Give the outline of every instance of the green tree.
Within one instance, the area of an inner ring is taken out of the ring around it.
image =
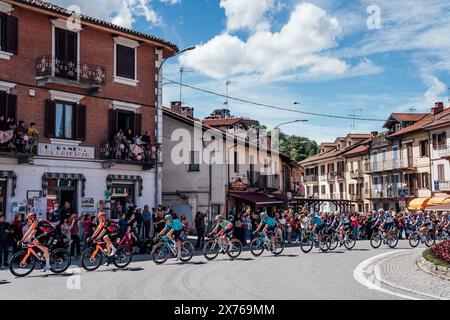
[[[319,148],[317,142],[309,139],[305,137],[302,137],[294,135],[289,135],[282,133],[280,135],[280,152],[290,155],[293,159],[297,161],[301,161],[311,156],[318,154]]]

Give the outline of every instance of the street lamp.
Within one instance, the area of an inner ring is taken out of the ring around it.
[[[292,104],[297,105],[302,104],[299,102],[295,102]]]
[[[162,88],[162,78],[161,74],[162,72],[162,68],[164,64],[168,59],[173,58],[182,54],[188,51],[194,50],[197,47],[192,46],[184,49],[178,52],[173,55],[167,57],[161,61],[161,63],[156,70],[156,74],[158,75],[158,80],[156,90],[156,95],[157,99],[156,104],[156,113],[157,117],[156,130],[156,136],[157,144],[162,145],[162,122],[163,118],[162,103],[162,89],[160,93],[160,83]],[[161,161],[161,151],[157,155],[157,163],[155,167],[156,172],[155,173],[155,207],[160,204],[162,199],[159,199],[159,190],[163,186],[159,186],[158,177],[159,173],[159,169],[158,165]]]
[[[274,130],[278,129],[281,126],[293,123],[304,122],[309,122],[309,120],[301,119],[302,120],[298,119],[300,120],[295,120],[283,123],[280,124],[275,127]]]

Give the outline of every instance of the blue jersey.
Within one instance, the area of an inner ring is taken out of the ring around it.
[[[266,219],[262,219],[261,222],[262,225],[266,225],[267,224],[269,228],[272,228],[276,226],[276,220],[274,218],[267,216],[267,218]]]
[[[316,216],[316,217],[311,218],[310,221],[310,222],[315,224],[316,225],[320,227],[323,226],[324,223],[322,219],[321,218]]]
[[[172,229],[177,232],[182,231],[184,229],[184,225],[178,220],[172,220],[172,222],[170,223],[166,223],[165,227],[167,231],[170,231]]]

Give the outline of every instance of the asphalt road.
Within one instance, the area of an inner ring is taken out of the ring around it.
[[[112,266],[103,266],[93,272],[87,272],[74,265],[64,275],[56,275],[49,272],[44,274],[37,270],[25,278],[16,278],[7,270],[0,271],[0,299],[173,299],[177,300],[214,299],[254,299],[277,300],[300,299],[401,299],[401,297],[376,290],[372,290],[356,281],[353,275],[355,268],[366,259],[394,250],[384,246],[373,250],[367,241],[359,241],[353,250],[340,249],[327,253],[313,251],[307,254],[302,253],[298,246],[288,248],[278,257],[266,252],[262,256],[255,258],[247,250],[236,260],[232,261],[225,255],[220,255],[216,260],[208,261],[201,255],[196,256],[187,264],[178,264],[173,260],[169,260],[163,265],[157,265],[150,261],[148,256],[139,256],[126,270],[119,270]],[[402,240],[396,249],[409,249],[408,243]]]

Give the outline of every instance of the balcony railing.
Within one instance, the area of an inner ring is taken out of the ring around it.
[[[436,181],[434,182],[435,190],[438,191],[450,191],[450,181]]]
[[[251,187],[257,187],[258,185],[259,180],[261,173],[258,171],[247,171],[247,176],[250,188]]]
[[[350,200],[353,201],[362,201],[363,199],[363,198],[362,194],[350,194]]]
[[[343,172],[339,171],[333,171],[329,172],[327,176],[327,180],[344,179],[344,175]]]
[[[335,200],[345,200],[345,193],[339,192],[341,193],[333,193],[327,194],[326,193],[325,198]]]
[[[308,183],[314,183],[318,182],[318,176],[316,175],[307,175],[303,177],[303,182]]]
[[[26,133],[19,133],[15,130],[10,130],[8,131],[0,131],[0,152],[5,153],[19,155],[37,155],[38,137],[36,136],[30,135]]]
[[[364,177],[365,171],[364,169],[355,169],[357,170],[352,170],[350,171],[350,175],[351,179],[360,179]]]
[[[412,157],[408,157],[410,158],[405,158],[392,160],[378,161],[374,161],[366,164],[366,171],[371,173],[376,172],[388,171],[393,170],[397,170],[415,167],[417,163],[416,162]]]
[[[100,158],[103,160],[110,160],[115,161],[121,163],[138,164],[142,164],[148,168],[153,168],[157,163],[158,155],[160,151],[160,145],[141,145],[122,143],[118,144],[112,143],[106,143],[101,145],[100,150]]]
[[[372,198],[384,199],[388,199],[404,197],[409,197],[414,196],[414,194],[413,190],[408,187],[402,188],[396,187],[394,188],[390,188],[372,189],[372,190],[371,194]]]
[[[104,67],[92,65],[84,63],[77,63],[70,61],[66,61],[47,55],[38,58],[36,62],[36,78],[45,78],[49,77],[56,78],[60,78],[74,81],[91,86],[104,86],[106,79],[106,70]]]
[[[441,145],[433,146],[433,151],[435,156],[440,157],[449,157],[450,155],[450,145],[447,145],[443,144]]]

